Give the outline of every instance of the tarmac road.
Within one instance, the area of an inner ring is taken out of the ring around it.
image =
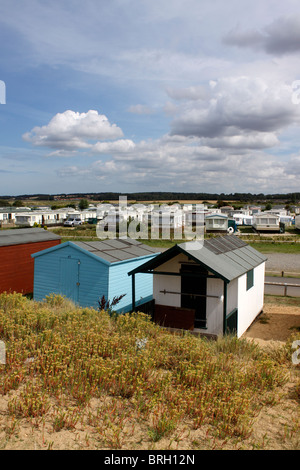
[[[275,271],[279,272],[283,271],[288,272],[295,272],[299,273],[300,278],[300,244],[299,246],[299,253],[267,253],[266,256],[268,258],[266,264],[266,271]]]

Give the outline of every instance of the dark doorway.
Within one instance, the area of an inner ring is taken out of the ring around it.
[[[207,283],[207,270],[200,265],[184,264],[181,267],[181,307],[195,310],[195,321],[194,328],[206,328],[206,305]]]

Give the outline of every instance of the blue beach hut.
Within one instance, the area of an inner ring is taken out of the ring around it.
[[[58,246],[41,251],[33,254],[34,262],[34,300],[41,301],[48,295],[53,293],[63,295],[82,307],[98,307],[98,300],[103,297],[108,301],[112,301],[114,297],[124,296],[114,309],[119,313],[132,310],[132,284],[128,273],[140,265],[158,255],[157,249],[143,244],[139,240],[125,239],[116,239],[103,241],[87,242],[66,242]],[[152,300],[153,294],[153,277],[145,274],[138,274],[135,281],[135,306],[139,306]]]

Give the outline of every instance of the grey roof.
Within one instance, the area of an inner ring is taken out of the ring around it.
[[[202,263],[211,271],[218,274],[223,278],[230,281],[238,277],[257,266],[268,259],[256,250],[251,247],[245,242],[237,237],[233,236],[225,236],[203,241],[204,243],[203,247],[199,250],[190,250],[188,243],[182,245],[186,245],[181,247],[196,261],[198,260]]]
[[[60,240],[61,238],[60,236],[55,234],[50,231],[40,228],[39,228],[17,229],[0,230],[0,246],[7,246],[23,244],[34,243],[53,240]]]
[[[158,254],[158,249],[151,247],[141,243],[140,241],[126,238],[128,239],[114,239],[112,240],[108,239],[104,241],[86,242],[71,242],[75,245],[111,263],[118,262],[135,258],[152,255],[153,254]]]
[[[129,273],[130,274],[143,271],[152,270],[180,253],[184,253],[191,259],[205,266],[208,270],[224,280],[229,282],[259,265],[267,260],[265,256],[251,247],[244,241],[233,235],[204,240],[203,244],[197,247],[193,241],[176,245],[158,256],[154,259],[142,265]]]

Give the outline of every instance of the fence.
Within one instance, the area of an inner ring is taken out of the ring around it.
[[[300,291],[300,284],[284,283],[271,282],[265,281],[264,285],[276,286],[283,287],[284,289],[284,296],[287,296],[288,287],[294,288],[298,288]]]

